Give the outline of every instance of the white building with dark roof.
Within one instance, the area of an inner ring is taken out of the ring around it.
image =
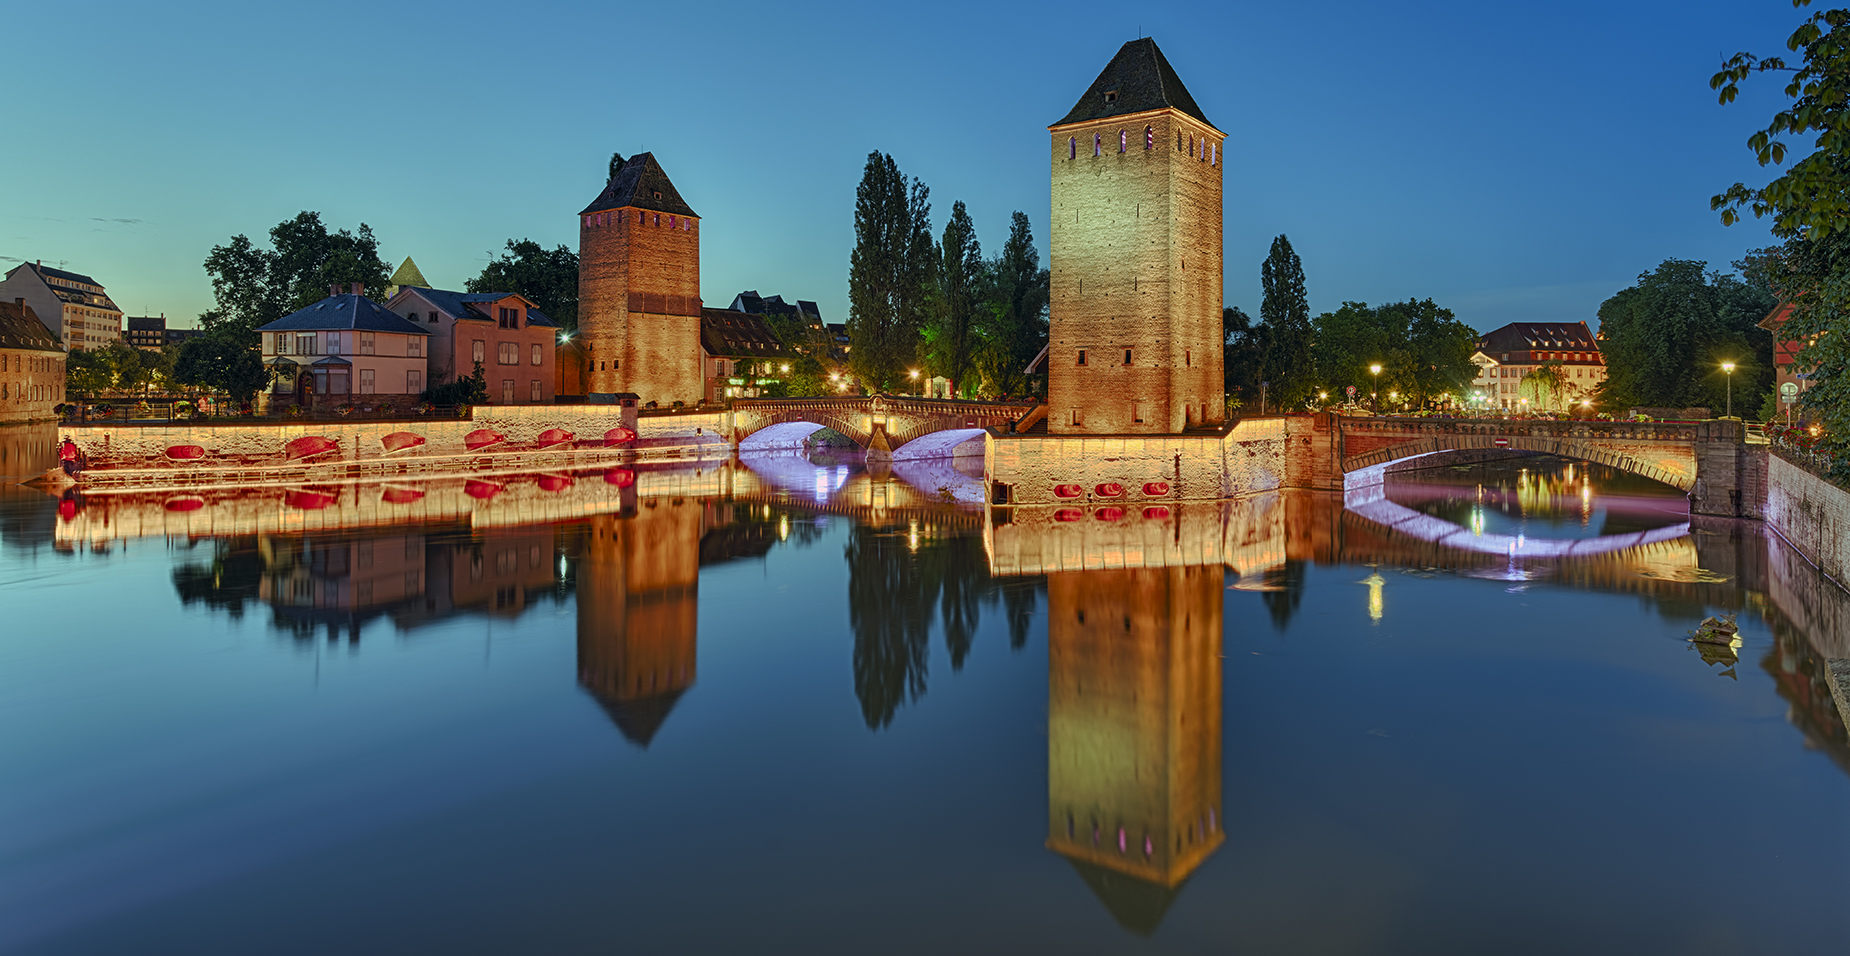
[[[89,276],[44,266],[39,261],[14,267],[0,282],[0,301],[24,300],[50,332],[57,336],[69,350],[99,348],[121,339],[123,314],[100,284]]]
[[[1478,405],[1498,409],[1563,410],[1582,402],[1590,402],[1598,385],[1606,380],[1606,369],[1596,338],[1585,322],[1564,323],[1512,323],[1484,334],[1478,341],[1471,360],[1480,370],[1473,382],[1471,399]],[[1524,381],[1545,365],[1558,367],[1563,378],[1562,387],[1554,388],[1531,383],[1525,388]]]
[[[346,294],[335,288],[329,297],[259,328],[263,361],[277,373],[270,403],[312,404],[320,396],[332,403],[410,405],[429,385],[427,374],[430,332],[366,298],[357,283]]]

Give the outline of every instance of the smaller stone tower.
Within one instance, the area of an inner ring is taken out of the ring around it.
[[[586,390],[592,396],[629,392],[667,408],[674,400],[694,404],[703,394],[699,280],[699,216],[684,202],[652,154],[644,152],[626,161],[596,200],[580,213],[579,340],[590,354]]]
[[[1070,112],[1051,127],[1052,203],[1050,254],[1049,431],[1056,434],[1170,434],[1223,422],[1225,415],[1222,346],[1222,133],[1208,121],[1152,39],[1126,42]]]

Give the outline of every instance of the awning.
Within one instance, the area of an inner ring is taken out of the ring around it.
[[[275,368],[294,367],[301,364],[286,356],[276,356],[264,364]]]
[[[338,356],[329,356],[312,363],[316,367],[352,367],[352,362]]]

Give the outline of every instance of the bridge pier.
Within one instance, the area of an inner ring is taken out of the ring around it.
[[[1696,465],[1696,478],[1689,493],[1690,513],[1694,515],[1763,519],[1767,497],[1767,446],[1746,444],[1745,424],[1739,419],[1721,419],[1696,423],[1692,444]]]

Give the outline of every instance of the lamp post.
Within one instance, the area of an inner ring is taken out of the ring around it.
[[[917,384],[920,374],[917,369],[909,370],[909,376],[912,381],[914,389],[914,394],[917,394]]]
[[[1378,414],[1378,389],[1379,375],[1383,369],[1380,363],[1374,363],[1369,366],[1369,369],[1374,378],[1371,388],[1371,413]]]
[[[1732,401],[1731,397],[1732,387],[1732,373],[1735,369],[1735,363],[1731,361],[1726,361],[1720,365],[1725,374],[1727,383],[1727,406],[1726,417],[1732,417]]]

